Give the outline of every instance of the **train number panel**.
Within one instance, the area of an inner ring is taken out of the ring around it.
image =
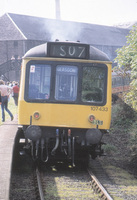
[[[48,42],[48,43],[35,47],[27,52],[24,56],[22,64],[22,68],[20,84],[19,104],[18,108],[19,118],[19,123],[22,127],[22,130],[26,139],[26,144],[31,150],[32,157],[34,160],[39,159],[45,162],[51,159],[67,159],[74,165],[75,161],[79,159],[80,155],[84,161],[88,156],[89,154],[94,158],[103,154],[103,150],[101,148],[101,141],[104,134],[110,127],[111,115],[111,63],[106,54],[87,44],[67,42]]]

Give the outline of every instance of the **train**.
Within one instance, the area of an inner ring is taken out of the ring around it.
[[[78,160],[86,163],[90,155],[93,159],[104,154],[102,146],[103,142],[102,141],[103,135],[107,133],[110,127],[111,120],[112,86],[112,63],[106,54],[91,45],[78,42],[60,41],[55,41],[53,42],[48,42],[30,49],[24,56],[22,60],[19,97],[18,102],[18,135],[22,134],[25,140],[23,147],[23,151],[27,152],[31,156],[33,160],[41,161],[46,163],[51,160],[64,160],[71,163],[74,167]]]
[[[127,75],[125,75],[117,74],[116,72],[112,71],[112,94],[117,94],[129,91],[130,87],[130,73],[129,71]]]
[[[130,88],[130,81],[131,83],[130,76],[130,72],[126,72],[128,73],[126,75],[117,73],[116,72],[112,70],[112,102],[113,104],[116,103],[119,98],[122,99],[123,99],[123,94],[129,92]]]

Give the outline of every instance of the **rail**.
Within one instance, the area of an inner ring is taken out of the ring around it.
[[[114,200],[112,198],[108,193],[105,188],[101,185],[99,181],[91,171],[90,172],[88,168],[87,170],[92,180],[92,186],[95,191],[96,192],[101,194],[101,199],[108,200]]]
[[[36,170],[36,174],[37,180],[38,188],[40,199],[41,200],[45,200],[44,197],[42,186],[42,183],[40,173],[37,167]]]

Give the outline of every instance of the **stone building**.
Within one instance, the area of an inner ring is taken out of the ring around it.
[[[15,14],[11,13],[7,13],[0,17],[0,75],[3,79],[11,81],[15,80],[19,82],[21,60],[22,56],[31,48],[35,46],[46,42],[47,41],[55,41],[57,38],[61,41],[79,41],[83,43],[87,43],[94,46],[98,48],[107,54],[112,62],[116,56],[116,49],[121,47],[126,44],[126,37],[129,33],[129,29],[125,28],[127,29],[116,27],[99,25],[84,23],[75,22],[50,19],[31,16]]]

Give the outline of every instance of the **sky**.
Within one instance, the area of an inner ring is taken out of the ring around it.
[[[137,21],[137,0],[60,0],[60,14],[61,20],[80,22],[95,24],[106,25],[111,26],[124,23]],[[12,13],[28,15],[47,18],[55,19],[56,18],[55,5],[55,1],[57,0],[0,0],[0,16],[1,16],[5,13]]]

